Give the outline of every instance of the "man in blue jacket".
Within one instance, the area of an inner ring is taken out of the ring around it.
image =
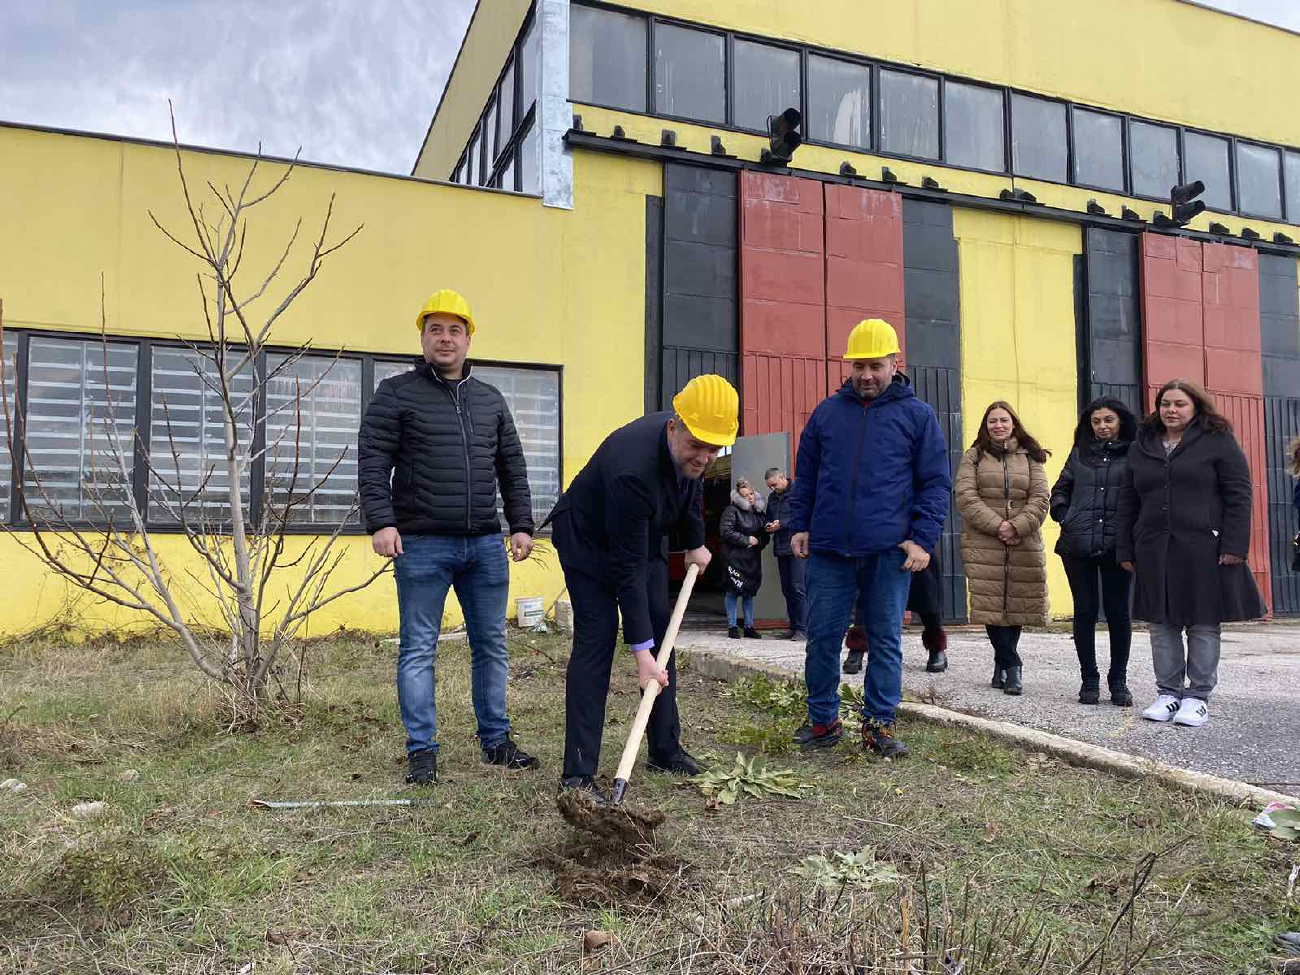
[[[805,671],[808,696],[808,719],[793,738],[802,747],[833,746],[841,737],[838,685],[841,642],[856,595],[864,606],[869,653],[864,685],[862,745],[886,757],[904,757],[908,750],[895,734],[896,710],[902,691],[901,625],[912,573],[926,569],[947,517],[951,493],[951,477],[946,445],[933,409],[917,397],[896,363],[900,351],[896,331],[882,319],[862,320],[850,334],[845,359],[853,361],[851,378],[815,409],[800,439],[790,522],[794,555],[807,559],[808,630]]]

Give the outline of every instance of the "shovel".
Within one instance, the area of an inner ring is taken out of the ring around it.
[[[623,800],[652,708],[662,687],[657,680],[652,680],[644,691],[617,769],[612,794],[613,803],[618,806]],[[660,670],[666,668],[695,582],[699,572],[699,565],[692,563],[687,567],[686,574],[661,647],[656,658],[656,662]]]

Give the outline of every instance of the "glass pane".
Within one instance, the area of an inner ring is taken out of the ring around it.
[[[1184,132],[1184,180],[1188,183],[1199,179],[1204,182],[1206,188],[1201,198],[1209,208],[1230,213],[1232,209],[1228,140],[1193,132]]]
[[[644,112],[646,104],[646,21],[640,17],[573,4],[570,8],[570,100]]]
[[[1012,93],[1012,126],[1013,172],[1017,175],[1054,182],[1068,182],[1067,165],[1068,147],[1066,129],[1066,106],[1061,103]]]
[[[1275,149],[1238,141],[1237,149],[1238,208],[1242,213],[1276,219],[1281,217],[1280,180],[1280,153]]]
[[[558,500],[560,489],[559,390],[559,373],[552,370],[475,366],[472,376],[500,389],[511,412],[525,453],[534,519],[539,526]],[[498,501],[503,531],[507,527]]]
[[[1177,185],[1179,176],[1176,131],[1172,128],[1134,121],[1130,127],[1130,143],[1132,190],[1135,195],[1168,200],[1172,186]]]
[[[519,162],[521,191],[530,194],[540,194],[540,189],[539,168],[540,168],[537,128],[535,123],[529,130],[522,141]]]
[[[535,103],[539,84],[538,69],[538,31],[535,16],[520,46],[519,67],[521,74],[521,100],[518,114],[523,117]]]
[[[871,110],[870,71],[868,67],[809,54],[808,67],[808,117],[806,130],[810,139],[866,149],[870,149],[870,114]]]
[[[938,79],[890,71],[880,71],[881,94],[880,145],[882,152],[933,159],[938,157]]]
[[[151,465],[148,516],[152,521],[174,522],[183,505],[187,521],[196,522],[204,518],[227,523],[230,515],[229,480],[225,434],[225,414],[216,362],[189,349],[155,347],[152,354],[150,438]],[[247,457],[251,450],[254,432],[254,374],[251,362],[229,377],[236,422],[233,431],[239,455]],[[239,476],[246,515],[250,498],[250,470],[247,464]],[[242,354],[230,352],[228,369],[234,368]]]
[[[288,504],[292,503],[288,523],[335,526],[351,513],[350,523],[357,521],[357,513],[352,511],[357,489],[357,443],[361,411],[361,362],[324,356],[304,356],[290,363],[287,356],[270,356],[268,370],[275,375],[266,382],[266,457],[263,496],[267,517],[280,517]]]
[[[655,27],[655,61],[656,113],[718,123],[725,123],[725,56],[724,39],[721,35],[661,23]]]
[[[946,162],[956,165],[1001,172],[1005,170],[1003,97],[1001,90],[949,82],[945,86],[945,102],[944,125]]]
[[[508,159],[501,171],[496,185],[502,189],[510,191],[515,191],[515,167],[513,158]]]
[[[801,111],[800,58],[799,52],[738,39],[734,43],[734,123],[737,127],[765,132],[767,128],[766,118],[770,115],[777,115],[791,107]]]
[[[464,163],[463,159],[457,165],[451,176],[451,181],[455,183],[462,183],[464,176]]]
[[[1300,154],[1289,152],[1285,153],[1285,172],[1287,207],[1287,222],[1300,224]]]
[[[499,88],[499,138],[503,146],[513,134],[516,124],[514,113],[515,102],[514,97],[514,67],[512,63],[504,73]]]
[[[17,333],[11,333],[5,336],[3,355],[3,384],[5,399],[0,411],[0,521],[8,521],[10,517],[10,508],[12,477],[12,457],[9,447],[9,417],[17,413],[15,372],[16,366]]]
[[[26,448],[31,460],[25,474],[25,490],[32,513],[83,521],[129,523],[134,457],[136,387],[138,347],[132,344],[33,337],[30,342],[27,379]]]
[[[472,186],[477,184],[477,162],[478,156],[477,152],[478,136],[477,131],[471,139],[467,153],[467,165],[464,182],[468,185]]]
[[[491,172],[491,161],[487,157],[487,151],[489,140],[485,127],[480,127],[479,135],[476,146],[476,159],[473,179],[474,185],[484,185],[484,175]]]
[[[495,100],[485,113],[484,118],[484,146],[486,153],[484,160],[487,174],[491,174],[498,151],[499,141],[496,134],[496,126],[498,114]]]
[[[1075,166],[1075,182],[1082,184],[1123,192],[1124,186],[1122,118],[1076,108],[1073,114]]]

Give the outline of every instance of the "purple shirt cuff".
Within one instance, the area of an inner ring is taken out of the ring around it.
[[[631,645],[631,650],[634,652],[647,651],[653,649],[654,645],[654,639]]]

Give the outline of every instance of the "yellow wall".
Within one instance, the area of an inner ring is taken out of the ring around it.
[[[1299,146],[1300,134],[1291,86],[1277,80],[1300,60],[1300,36],[1174,0],[1084,0],[819,0],[814,4],[775,0],[628,0],[626,5],[669,16],[876,57],[1134,113]]]
[[[478,0],[462,46],[438,108],[413,169],[414,175],[432,179],[448,179],[466,144],[508,56],[529,8],[530,0]],[[430,40],[448,47],[458,41],[455,37],[441,37]]]
[[[282,192],[254,211],[244,265],[249,284],[277,258],[299,214],[305,218],[304,232],[288,263],[290,272],[301,268],[332,193],[336,234],[364,223],[360,236],[327,261],[320,276],[276,326],[275,342],[388,353],[419,353],[413,315],[429,292],[442,285],[461,289],[474,308],[478,328],[470,354],[478,358],[563,365],[563,459],[566,484],[609,431],[643,412],[645,196],[663,192],[659,165],[586,152],[575,157],[576,209],[548,209],[532,197],[320,168],[296,169]],[[148,209],[169,227],[186,232],[174,153],[166,148],[0,127],[0,185],[7,187],[0,215],[0,291],[7,327],[98,331],[101,274],[105,277],[108,329],[126,335],[206,337],[195,282],[197,262],[167,241],[150,223]],[[58,583],[40,575],[9,537],[0,537],[0,574],[7,598],[0,602],[0,632],[20,632],[55,617],[68,602]],[[316,631],[342,625],[385,631],[396,629],[392,581],[384,580],[367,594],[341,600],[315,622]],[[248,160],[230,155],[185,152],[184,161],[192,186],[237,184],[247,172]],[[516,571],[515,588],[553,600],[564,584],[553,559]],[[356,554],[347,569],[353,579],[369,564],[368,538],[348,539]],[[288,278],[259,303],[267,313],[287,290]],[[254,184],[266,187],[284,168],[266,164]],[[181,551],[179,567],[193,564]]]
[[[1078,227],[1023,217],[1016,217],[955,208],[953,232],[959,243],[962,390],[964,444],[972,443],[987,404],[1000,398],[1013,404],[1026,427],[1052,452],[1047,465],[1049,484],[1054,483],[1068,454],[1077,418],[1077,382],[1073,261],[1082,251],[1082,235]],[[1051,551],[1060,532],[1050,518],[1044,529],[1052,616],[1063,617],[1072,613],[1070,591],[1059,559]]]

